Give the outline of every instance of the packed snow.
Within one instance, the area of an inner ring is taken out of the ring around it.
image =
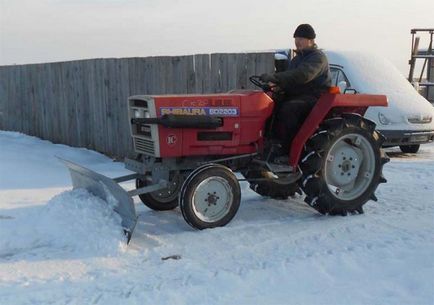
[[[383,168],[388,182],[377,189],[378,202],[368,202],[365,206],[365,214],[345,217],[322,216],[302,202],[302,197],[281,201],[263,198],[251,191],[246,184],[242,183],[242,202],[238,214],[226,227],[196,232],[185,223],[179,210],[164,212],[150,211],[135,198],[139,220],[130,245],[126,247],[119,216],[102,201],[83,190],[72,190],[68,171],[55,156],[69,160],[111,177],[127,174],[122,164],[93,151],[55,144],[18,133],[0,131],[0,304],[235,304],[434,304],[434,144],[422,145],[418,154],[402,154],[396,149],[387,149],[392,161]],[[125,183],[125,188],[133,188],[132,183]]]

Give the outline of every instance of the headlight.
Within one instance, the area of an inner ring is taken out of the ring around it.
[[[430,115],[412,115],[407,117],[408,122],[412,123],[413,124],[428,124],[432,122],[432,116]]]
[[[392,124],[391,120],[386,117],[385,115],[380,112],[379,111],[378,116],[379,122],[383,125],[388,125]]]
[[[134,118],[145,118],[145,114],[143,110],[138,109],[134,109],[133,115],[134,113]]]

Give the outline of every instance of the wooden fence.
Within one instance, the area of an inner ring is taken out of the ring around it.
[[[129,133],[127,114],[127,98],[132,95],[143,94],[218,93],[237,88],[254,88],[248,81],[249,76],[274,71],[274,58],[273,53],[242,53],[238,54],[205,54],[185,56],[108,59],[97,59],[41,64],[0,66],[0,129],[17,131],[59,143],[96,150],[113,157],[123,157],[131,154],[133,149]]]

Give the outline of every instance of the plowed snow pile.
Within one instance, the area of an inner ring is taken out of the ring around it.
[[[120,217],[103,201],[84,190],[80,189],[62,193],[54,197],[44,206],[37,207],[28,213],[19,215],[6,221],[0,221],[0,257],[5,258],[13,256],[27,255],[48,255],[64,253],[70,255],[84,255],[89,253],[101,255],[112,255],[121,248],[125,242],[120,223]]]

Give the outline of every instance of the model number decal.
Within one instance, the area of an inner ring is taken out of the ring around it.
[[[238,114],[238,109],[236,108],[209,108],[209,115],[214,115],[231,116],[237,116]]]
[[[160,110],[161,115],[171,114],[178,115],[199,115],[222,116],[239,116],[239,108],[231,107],[224,107],[226,108],[218,107],[161,107]]]

